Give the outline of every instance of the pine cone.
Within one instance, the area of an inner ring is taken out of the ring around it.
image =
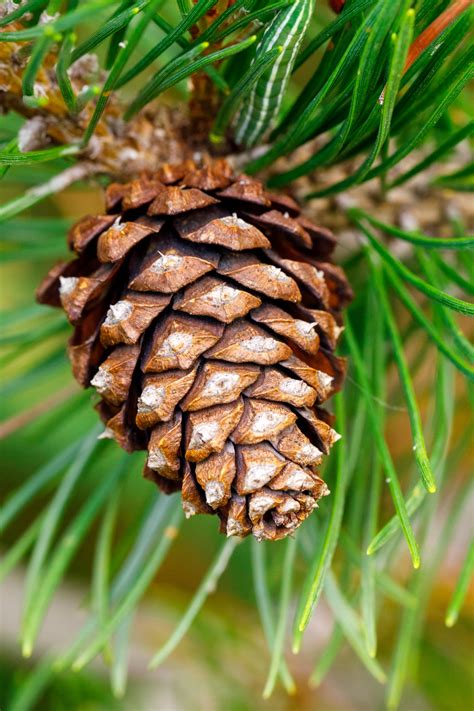
[[[316,470],[338,436],[331,426],[333,418],[319,406],[341,386],[345,363],[333,353],[341,330],[339,312],[352,295],[342,270],[328,261],[336,242],[330,232],[299,215],[299,207],[291,198],[267,193],[260,182],[244,175],[234,176],[227,162],[219,160],[200,168],[190,161],[179,165],[164,165],[158,172],[124,184],[111,184],[106,191],[107,214],[82,219],[69,233],[69,243],[78,258],[54,267],[38,289],[38,301],[63,308],[75,329],[68,348],[74,375],[82,386],[94,386],[101,397],[97,409],[106,426],[105,433],[126,450],[149,450],[144,474],[167,493],[181,489],[185,514],[218,513],[224,533],[243,537],[252,532],[257,539],[279,539],[294,531],[329,491]]]

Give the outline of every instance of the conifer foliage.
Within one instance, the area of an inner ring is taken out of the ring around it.
[[[20,563],[27,566],[21,636],[23,655],[32,655],[45,617],[67,572],[91,553],[91,617],[80,634],[49,666],[44,662],[11,708],[33,708],[46,675],[58,667],[80,669],[101,653],[110,664],[113,693],[124,694],[131,621],[172,546],[184,513],[215,513],[227,538],[189,534],[206,530],[206,516],[180,529],[191,556],[203,539],[216,545],[214,557],[173,632],[150,661],[156,667],[178,646],[224,572],[240,539],[237,576],[252,571],[256,602],[270,656],[265,698],[281,683],[290,694],[296,685],[286,660],[287,644],[298,653],[307,626],[324,596],[335,622],[332,637],[314,667],[310,682],[321,683],[347,642],[368,674],[385,686],[387,707],[398,707],[408,679],[423,683],[410,655],[421,650],[427,609],[446,550],[462,522],[468,492],[462,465],[469,445],[474,353],[471,342],[473,238],[466,223],[463,198],[472,187],[468,82],[473,76],[472,3],[460,0],[6,0],[0,9],[0,211],[2,255],[13,289],[1,339],[6,419],[0,430],[26,469],[7,481],[8,495],[0,520],[7,552],[0,565],[2,578]],[[443,611],[448,627],[460,619],[474,562],[471,548],[464,555]],[[104,190],[105,210],[77,221],[60,212],[73,186],[94,195]],[[387,597],[398,615],[393,632],[381,634]],[[38,453],[39,469],[23,461],[31,445]],[[144,471],[168,496],[164,496],[138,476]],[[76,380],[87,390],[72,388],[66,347]]]

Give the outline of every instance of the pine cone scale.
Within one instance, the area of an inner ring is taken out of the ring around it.
[[[205,513],[218,514],[224,534],[242,536],[252,533],[259,539],[280,539],[295,530],[328,491],[316,470],[337,439],[330,416],[319,407],[341,384],[345,362],[333,354],[341,329],[339,313],[352,294],[342,271],[328,260],[336,241],[330,232],[301,217],[298,205],[290,197],[268,194],[260,182],[246,176],[234,176],[227,163],[218,160],[200,169],[188,160],[185,165],[163,166],[157,174],[107,188],[106,205],[111,214],[83,218],[69,233],[69,244],[78,258],[54,268],[38,290],[38,301],[63,307],[75,329],[69,349],[74,375],[83,386],[93,385],[101,399],[97,410],[107,426],[103,436],[112,437],[126,450],[148,449],[144,474],[167,493],[180,489],[186,516]]]

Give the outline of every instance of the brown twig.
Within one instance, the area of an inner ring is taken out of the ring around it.
[[[421,53],[436,40],[445,28],[449,25],[463,12],[472,4],[472,0],[456,0],[442,13],[414,40],[409,49],[407,59],[404,68],[404,73],[409,69]]]
[[[454,20],[472,4],[472,0],[456,0],[440,15],[414,40],[410,46],[402,74],[405,74],[422,52],[424,52]],[[379,103],[383,105],[385,94],[385,87],[379,98]]]

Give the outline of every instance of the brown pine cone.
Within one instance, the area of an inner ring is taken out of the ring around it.
[[[82,219],[69,233],[69,243],[78,258],[55,266],[37,291],[39,302],[63,307],[75,329],[68,348],[74,375],[82,386],[94,386],[101,397],[97,409],[106,426],[106,433],[128,451],[149,450],[144,474],[167,493],[181,489],[185,514],[218,513],[226,535],[245,536],[251,532],[258,539],[280,539],[295,530],[329,491],[316,470],[338,436],[331,426],[332,418],[320,405],[341,386],[345,362],[333,354],[341,330],[339,313],[352,297],[343,271],[328,260],[336,242],[330,232],[299,215],[299,207],[291,198],[267,193],[260,182],[244,175],[235,176],[226,161],[218,160],[199,169],[193,162],[163,166],[158,172],[124,184],[111,184],[106,191],[107,214]]]

